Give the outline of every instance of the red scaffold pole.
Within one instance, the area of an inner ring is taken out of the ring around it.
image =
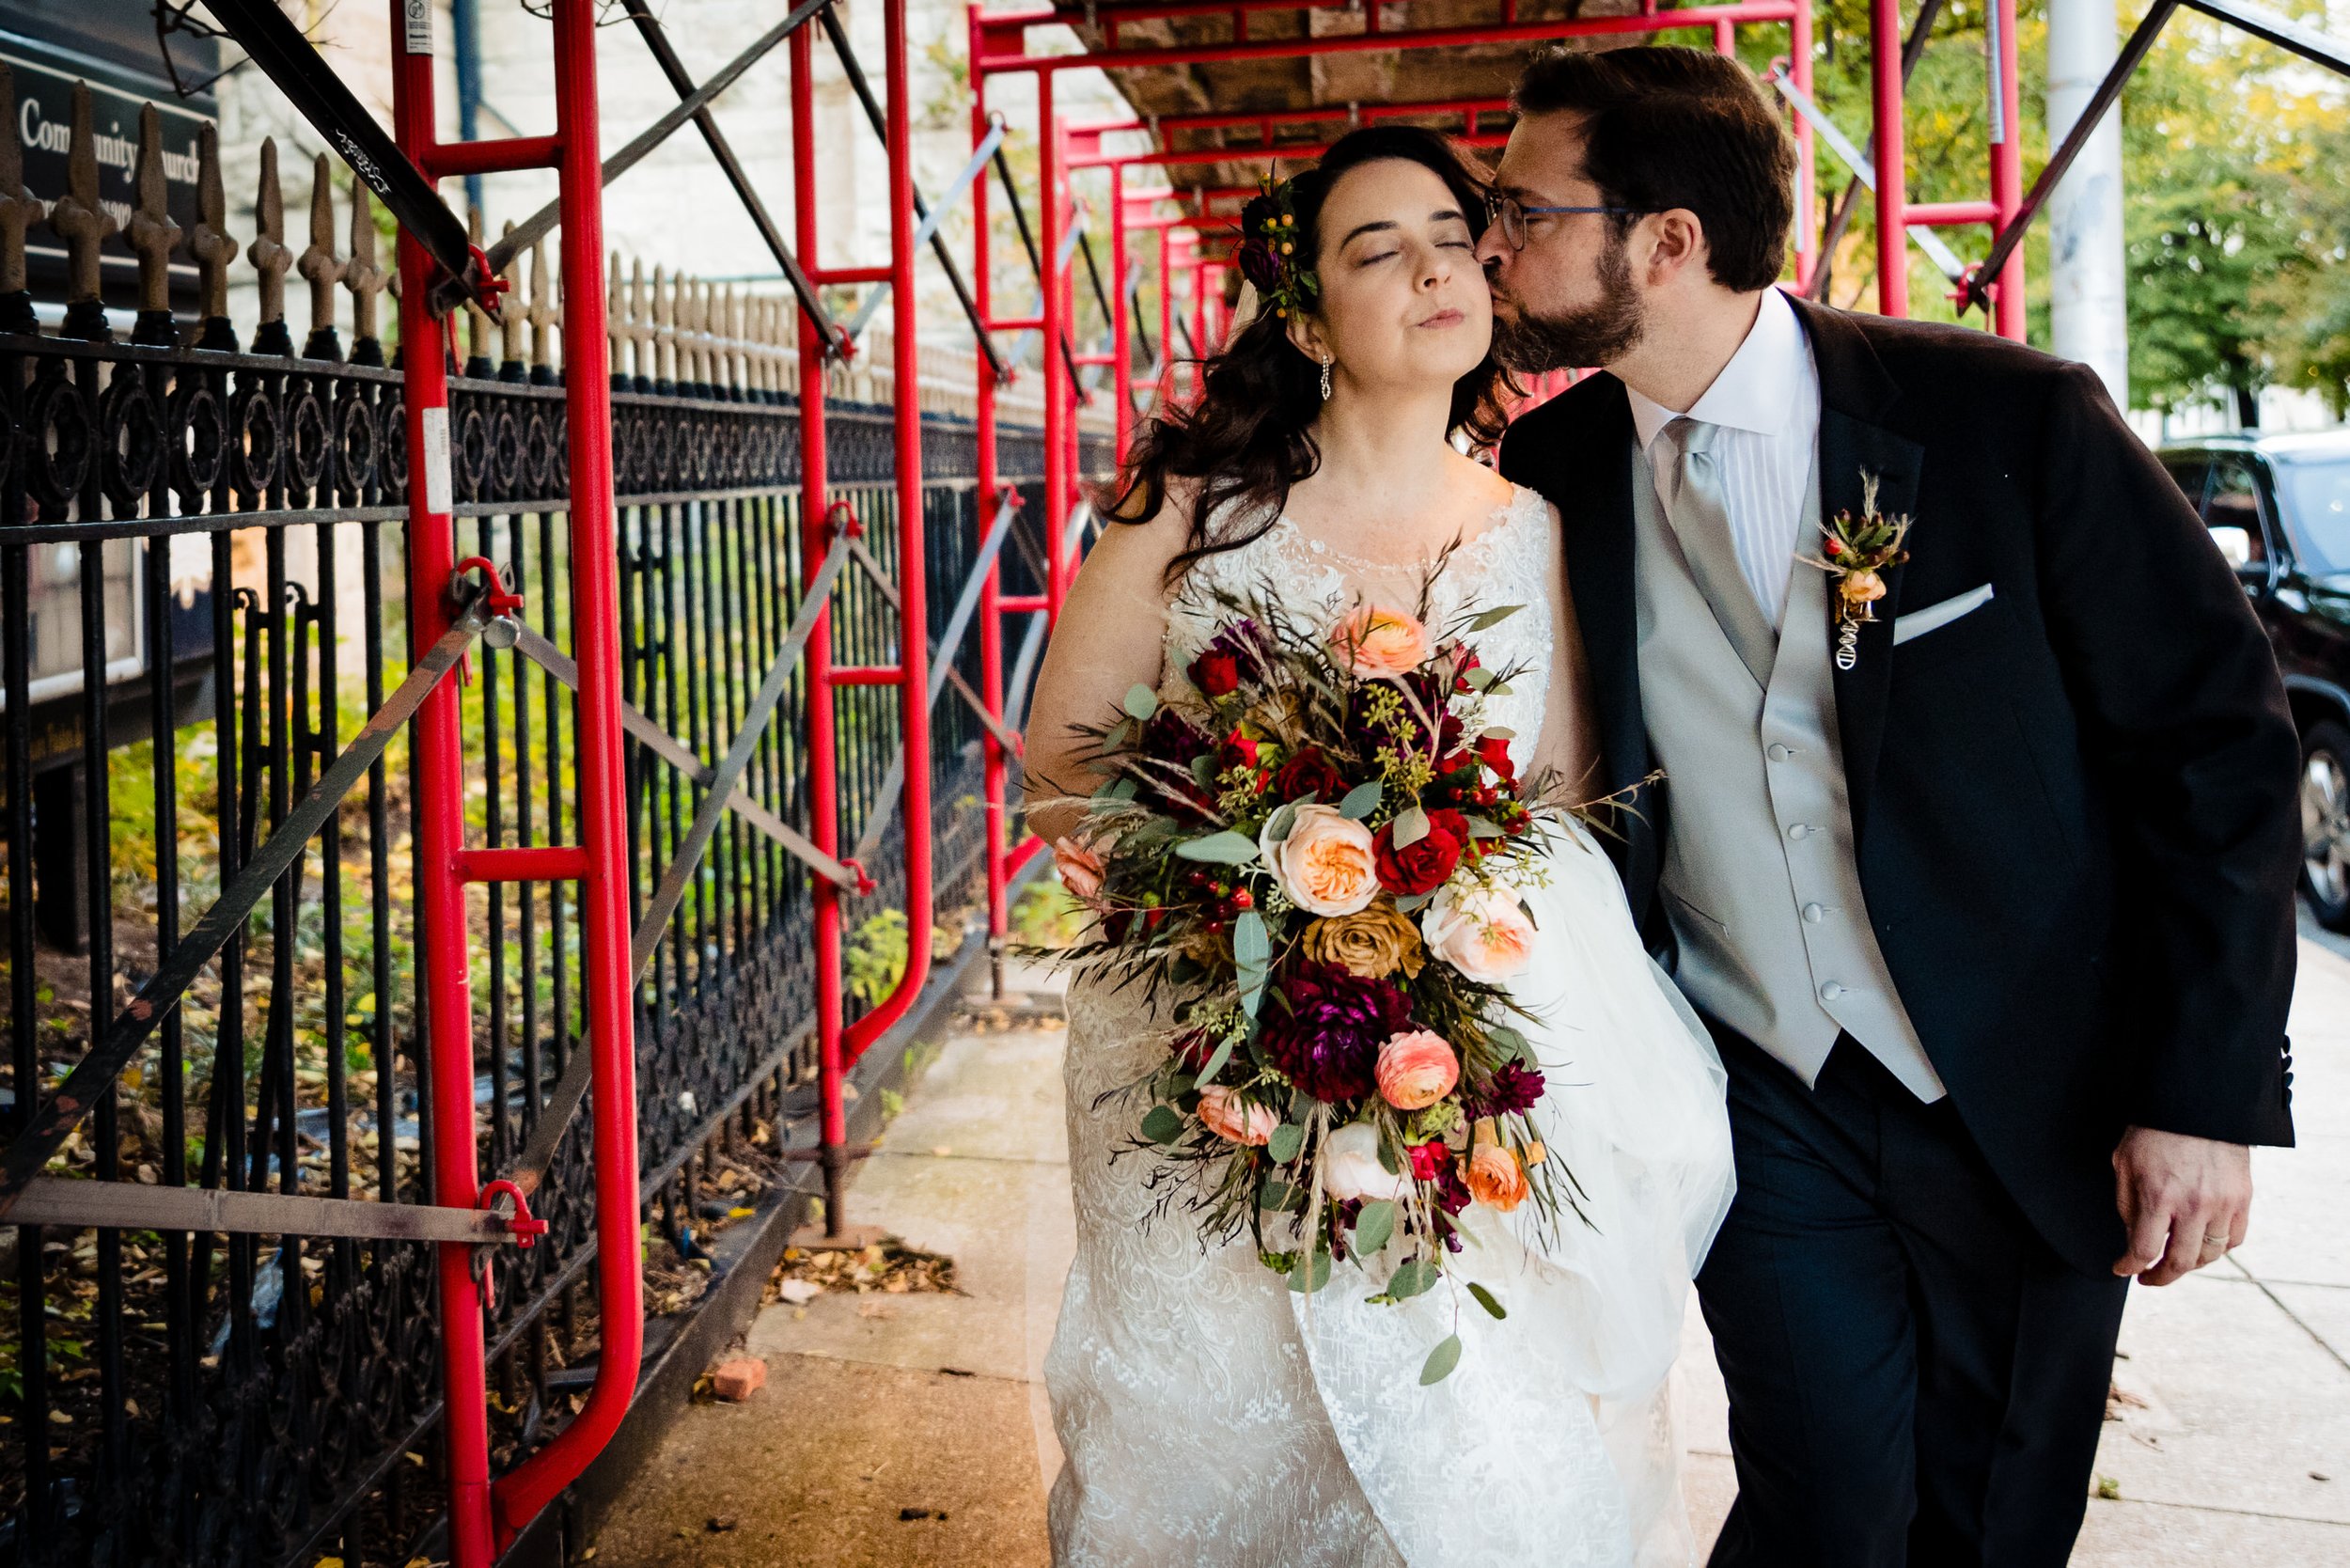
[[[436,141],[431,36],[407,27],[407,6],[393,0],[395,133],[401,149],[428,178],[556,165],[561,203],[572,629],[580,678],[576,792],[581,845],[529,870],[577,874],[585,930],[584,1000],[591,1077],[601,1347],[595,1382],[583,1410],[545,1447],[493,1485],[489,1472],[483,1302],[467,1245],[443,1245],[438,1253],[450,1553],[455,1568],[484,1568],[601,1451],[627,1410],[642,1353],[642,1322],[626,845],[620,749],[617,581],[593,18],[589,0],[555,0],[553,14],[557,130],[555,135],[445,149]],[[471,1208],[480,1200],[464,883],[501,853],[464,847],[462,733],[459,689],[445,682],[415,718],[418,785],[413,817],[419,864],[415,896],[422,944],[420,977],[433,1128],[432,1192],[436,1204]],[[409,608],[417,646],[429,646],[450,625],[454,556],[446,373],[441,328],[429,310],[432,268],[421,246],[403,229],[399,241],[403,390],[410,468]]]
[[[849,1064],[912,1008],[927,978],[932,943],[932,788],[924,495],[917,353],[919,323],[915,280],[915,230],[906,0],[884,0],[884,23],[893,365],[893,424],[898,555],[896,569],[901,621],[897,675],[905,781],[900,806],[903,826],[908,955],[903,973],[891,992],[846,1029],[845,1053]]]
[[[843,914],[840,888],[820,878],[811,880],[814,975],[820,1081],[820,1149],[823,1165],[827,1229],[838,1234],[845,1181],[846,1112],[839,1090],[843,1074],[844,993],[841,971]],[[803,308],[798,331],[803,588],[814,583],[832,541],[825,447],[826,348],[821,326]],[[836,715],[832,691],[832,619],[828,605],[819,609],[804,653],[809,838],[824,854],[837,857],[840,851]],[[805,28],[788,41],[795,237],[799,255],[814,263],[818,250],[812,38]]]
[[[460,688],[445,681],[429,695],[413,718],[416,777],[412,822],[418,860],[415,894],[419,945],[417,977],[432,1132],[431,1201],[470,1210],[478,1197],[470,991],[463,884],[455,862],[462,842],[463,761]],[[433,266],[416,239],[404,227],[399,233],[400,353],[410,483],[407,545],[412,647],[431,647],[453,622],[449,594],[455,568],[446,372],[441,327],[427,309]],[[491,1522],[483,1312],[468,1246],[444,1243],[436,1250],[450,1554],[461,1568],[486,1568],[495,1556]],[[402,0],[391,0],[391,23],[396,48],[394,74],[394,132],[403,150],[429,178],[434,139],[433,63],[429,35],[418,51],[405,30]]]
[[[1010,933],[1009,801],[1010,756],[992,725],[981,728],[983,808],[986,816],[984,846],[992,995],[1000,999],[1004,994],[1004,955]],[[988,527],[1000,502],[996,438],[998,378],[986,353],[975,354],[975,498],[979,526]],[[990,715],[999,721],[1005,716],[1000,552],[989,562],[977,615],[980,666],[979,692]],[[976,312],[981,324],[992,322],[994,305],[988,199],[989,181],[984,173],[972,186],[973,257],[972,286]],[[978,149],[991,129],[984,79],[972,79],[972,143]],[[969,12],[969,26],[977,32],[978,8]]]
[[[600,1350],[588,1402],[552,1441],[498,1482],[494,1496],[501,1548],[584,1470],[618,1430],[634,1392],[642,1350],[643,1313],[634,1043],[634,992],[620,708],[622,699],[610,395],[595,41],[596,15],[592,0],[556,0],[553,10],[563,317],[572,616],[579,676],[576,806],[588,870],[580,888],[585,933],[585,1048],[591,1054]]]
[[[1876,173],[1876,197],[1879,310],[1884,315],[1899,317],[1908,315],[1906,180],[1904,121],[1904,87],[1901,67],[1904,40],[1899,0],[1872,0],[1872,70],[1874,127],[1872,160]]]
[[[1047,570],[1044,589],[1051,622],[1056,626],[1065,592],[1064,535],[1070,507],[1069,476],[1065,466],[1066,429],[1071,420],[1073,393],[1059,347],[1069,331],[1060,255],[1065,207],[1061,166],[1062,140],[1054,107],[1054,76],[1041,71],[1037,78],[1038,115],[1040,242],[1043,274],[1041,288],[1043,308],[1044,542]]]

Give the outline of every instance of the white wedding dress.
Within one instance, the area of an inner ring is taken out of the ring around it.
[[[1088,970],[1073,981],[1064,1074],[1078,1247],[1044,1372],[1065,1463],[1050,1495],[1054,1561],[1065,1568],[1487,1568],[1513,1562],[1555,1568],[1681,1568],[1692,1560],[1668,1386],[1691,1275],[1710,1245],[1732,1189],[1720,1065],[1700,1026],[1642,949],[1609,859],[1578,829],[1548,859],[1549,884],[1528,892],[1538,945],[1514,991],[1542,1022],[1525,1027],[1549,1087],[1533,1113],[1552,1156],[1583,1188],[1589,1221],[1468,1207],[1450,1284],[1394,1306],[1365,1303],[1401,1256],[1339,1264],[1310,1304],[1258,1261],[1248,1237],[1203,1247],[1195,1215],[1147,1189],[1150,1156],[1111,1152],[1132,1141],[1142,1105],[1115,1091],[1150,1075],[1167,1050],[1167,1021]],[[1538,755],[1555,666],[1559,548],[1557,513],[1522,488],[1434,582],[1432,626],[1469,606],[1526,605],[1473,639],[1487,667],[1527,666],[1487,711],[1516,732],[1510,750],[1522,771]],[[1414,572],[1391,576],[1308,539],[1286,518],[1255,541],[1196,564],[1170,614],[1162,690],[1184,689],[1183,670],[1216,629],[1209,586],[1260,593],[1272,583],[1301,624],[1325,624],[1359,601],[1411,606]],[[1428,1351],[1453,1331],[1465,1344],[1456,1371],[1426,1388],[1418,1380]],[[1509,1314],[1495,1321],[1460,1288],[1472,1279],[1493,1291]]]

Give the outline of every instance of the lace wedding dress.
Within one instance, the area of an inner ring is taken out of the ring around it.
[[[1702,1028],[1642,949],[1609,860],[1578,830],[1549,857],[1549,884],[1528,891],[1538,944],[1514,990],[1541,1022],[1525,1027],[1550,1087],[1535,1114],[1550,1152],[1581,1186],[1588,1221],[1469,1207],[1450,1284],[1396,1305],[1367,1305],[1397,1257],[1340,1263],[1310,1304],[1258,1261],[1248,1239],[1206,1247],[1180,1202],[1155,1217],[1147,1154],[1110,1155],[1133,1139],[1137,1103],[1113,1092],[1151,1074],[1167,1049],[1167,1020],[1088,971],[1073,981],[1064,1077],[1078,1246],[1044,1372],[1065,1462],[1049,1499],[1054,1557],[1063,1568],[1485,1568],[1511,1561],[1557,1568],[1681,1568],[1692,1560],[1668,1387],[1690,1278],[1726,1210],[1732,1186],[1720,1065]],[[1439,627],[1467,606],[1525,605],[1473,639],[1486,666],[1525,668],[1488,707],[1522,771],[1539,756],[1557,653],[1558,521],[1547,503],[1522,487],[1431,585],[1430,624]],[[1271,583],[1301,624],[1325,625],[1359,601],[1412,605],[1417,572],[1389,573],[1311,541],[1285,517],[1256,541],[1196,563],[1168,618],[1162,690],[1183,689],[1183,670],[1216,629],[1211,586],[1260,593]],[[1429,1349],[1456,1331],[1465,1350],[1449,1377],[1423,1388],[1418,1375]],[[1494,1292],[1509,1317],[1495,1321],[1461,1288],[1473,1279]]]

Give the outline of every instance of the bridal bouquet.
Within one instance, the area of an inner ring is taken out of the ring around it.
[[[1165,699],[1137,683],[1113,721],[1085,730],[1108,778],[1092,795],[1083,828],[1055,845],[1063,884],[1098,915],[1101,939],[1063,952],[1070,961],[1107,960],[1123,983],[1169,988],[1176,1028],[1166,1063],[1139,1086],[1135,1147],[1164,1162],[1152,1177],[1227,1239],[1249,1228],[1262,1261],[1308,1295],[1326,1285],[1334,1259],[1400,1259],[1371,1301],[1396,1303],[1446,1282],[1463,1210],[1475,1203],[1506,1213],[1532,1201],[1546,1217],[1576,1194],[1546,1154],[1533,1116],[1545,1090],[1504,982],[1527,962],[1534,931],[1516,891],[1543,881],[1541,850],[1559,815],[1520,783],[1506,747],[1512,733],[1483,717],[1514,671],[1484,668],[1465,639],[1519,608],[1496,607],[1438,628],[1400,610],[1360,607],[1324,633],[1295,626],[1269,594],[1219,597],[1217,634],[1187,669],[1189,691]],[[1456,1334],[1433,1349],[1420,1378],[1430,1384],[1450,1372],[1462,1348]],[[1467,1282],[1469,1295],[1496,1318],[1505,1310],[1484,1287]]]

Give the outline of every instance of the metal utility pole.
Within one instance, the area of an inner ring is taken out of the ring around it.
[[[2128,360],[2121,118],[2117,104],[2092,133],[2066,177],[2048,196],[2052,352],[2095,368],[2118,405],[2128,407]],[[2050,145],[2059,145],[2079,118],[2118,56],[2115,0],[2048,0],[2046,114]]]

